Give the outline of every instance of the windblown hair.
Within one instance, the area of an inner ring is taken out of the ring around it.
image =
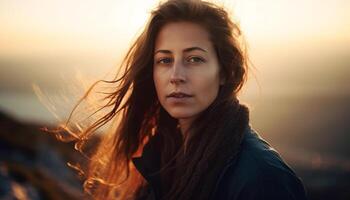
[[[198,167],[208,152],[208,145],[217,145],[219,131],[229,119],[223,114],[237,97],[238,93],[246,80],[247,72],[247,57],[241,39],[241,32],[237,24],[233,23],[229,15],[223,8],[212,3],[199,0],[170,0],[160,4],[151,14],[150,18],[144,30],[129,49],[121,65],[121,75],[110,81],[103,80],[99,82],[118,86],[113,92],[106,94],[107,103],[99,109],[111,109],[91,125],[87,127],[77,134],[78,138],[77,146],[81,146],[100,128],[108,122],[118,123],[112,132],[104,135],[90,160],[88,170],[84,172],[86,177],[84,188],[94,199],[129,199],[136,198],[135,194],[146,185],[145,181],[132,164],[131,159],[142,150],[148,139],[155,135],[161,138],[161,177],[165,199],[180,199],[190,191],[194,184],[198,184],[198,180],[189,178],[194,174],[200,175],[204,173],[205,167]],[[221,75],[225,78],[225,84],[221,86],[217,97],[211,105],[195,120],[190,128],[192,134],[185,142],[177,126],[177,120],[173,118],[163,109],[158,100],[155,89],[153,78],[153,55],[156,37],[161,28],[168,23],[181,21],[192,22],[200,25],[208,31],[219,61]],[[83,98],[87,97],[97,83],[93,85]],[[174,170],[181,171],[180,175],[172,176]],[[186,154],[182,153],[186,144]]]

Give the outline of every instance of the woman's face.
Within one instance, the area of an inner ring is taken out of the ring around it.
[[[156,38],[154,53],[153,76],[155,86],[159,101],[165,110],[174,118],[185,121],[192,121],[214,101],[218,93],[220,83],[223,83],[220,79],[220,69],[217,56],[214,48],[209,38],[208,32],[198,24],[187,22],[174,22],[169,23],[162,27]]]

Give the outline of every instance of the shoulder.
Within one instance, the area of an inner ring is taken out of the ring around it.
[[[222,190],[223,194],[227,194],[229,198],[222,198],[225,199],[247,199],[245,200],[254,199],[306,199],[304,187],[301,181],[294,172],[281,157],[276,150],[271,147],[265,140],[260,137],[258,133],[249,126],[246,132],[242,143],[241,150],[237,157],[227,167],[220,182],[219,190]]]

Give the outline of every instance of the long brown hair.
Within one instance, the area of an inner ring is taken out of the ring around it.
[[[110,109],[109,111],[85,129],[81,129],[78,133],[70,131],[77,139],[77,149],[82,150],[82,146],[87,142],[96,131],[108,122],[113,122],[115,128],[103,137],[92,157],[89,158],[89,168],[83,173],[86,177],[84,189],[96,199],[127,199],[132,197],[141,186],[145,185],[145,181],[134,167],[131,161],[134,156],[140,152],[149,138],[155,135],[161,137],[161,165],[164,169],[161,174],[164,185],[165,196],[176,198],[182,193],[185,187],[189,187],[188,180],[191,176],[206,152],[205,148],[210,142],[215,143],[219,129],[229,120],[222,115],[236,98],[246,79],[247,73],[247,57],[241,42],[241,32],[237,24],[233,23],[229,15],[223,8],[212,3],[199,0],[169,0],[159,5],[151,14],[149,21],[141,34],[131,46],[126,55],[120,67],[122,73],[111,81],[102,80],[91,86],[82,99],[86,98],[98,83],[104,83],[117,86],[115,90],[105,96],[106,103],[99,108],[96,112],[103,109]],[[199,24],[207,30],[216,51],[221,69],[220,72],[226,82],[219,90],[218,96],[202,115],[193,122],[190,131],[194,133],[186,142],[186,154],[182,154],[184,147],[184,142],[177,126],[177,120],[171,117],[161,106],[157,98],[153,80],[153,56],[155,40],[160,29],[168,22],[186,21]],[[179,177],[172,177],[170,171],[176,169],[188,169]],[[69,117],[66,126],[67,128],[71,122]],[[173,162],[178,158],[180,162]]]

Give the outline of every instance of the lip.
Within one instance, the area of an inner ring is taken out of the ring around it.
[[[190,101],[192,98],[191,96],[187,96],[177,97],[171,96],[167,98],[168,102],[169,103],[171,103],[169,104],[175,106],[184,105],[190,103]]]
[[[172,92],[171,94],[167,95],[167,98],[171,98],[169,97],[176,98],[185,98],[194,96],[186,93],[180,92]]]

